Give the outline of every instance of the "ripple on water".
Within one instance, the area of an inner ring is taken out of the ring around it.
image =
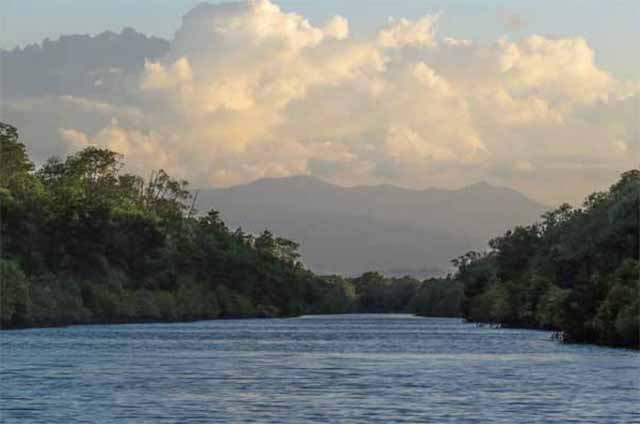
[[[113,326],[83,326],[54,329],[40,329],[0,333],[1,347],[0,416],[5,423],[146,422],[160,423],[261,422],[337,422],[356,423],[423,422],[446,423],[582,422],[640,423],[640,353],[590,346],[563,345],[552,341],[548,332],[478,327],[457,319],[421,318],[405,315],[345,315],[341,316],[310,316],[293,319],[208,321],[184,324],[144,324]]]

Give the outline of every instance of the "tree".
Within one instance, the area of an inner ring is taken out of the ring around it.
[[[533,225],[526,227],[517,227],[513,230],[508,231],[504,236],[492,239],[489,243],[490,247],[496,251],[496,259],[498,267],[497,277],[502,280],[512,279],[517,274],[522,271],[527,269],[530,260],[534,255],[537,248],[540,237],[539,229],[537,225]]]
[[[543,215],[541,223],[513,229],[489,242],[493,251],[486,255],[468,254],[454,261],[459,270],[454,278],[464,284],[465,296],[463,314],[469,320],[486,320],[503,324],[559,330],[565,341],[598,343],[610,345],[640,348],[638,329],[640,321],[638,287],[639,274],[637,270],[640,230],[640,170],[635,169],[623,173],[607,192],[596,192],[586,198],[581,208],[576,209],[566,204]]]
[[[0,327],[13,326],[24,324],[29,321],[30,297],[30,284],[27,278],[16,262],[2,259],[0,259]]]
[[[297,251],[299,244],[291,240],[285,239],[287,238],[277,237],[275,241],[277,256],[281,259],[288,263],[295,264],[301,256]]]
[[[16,128],[10,125],[0,122],[0,162],[2,166],[0,166],[0,188],[9,189],[14,191],[23,185],[23,180],[33,171],[34,167],[27,154],[25,145],[18,141],[18,132]]]
[[[255,239],[255,248],[260,252],[275,256],[277,252],[276,253],[277,244],[273,234],[269,231],[265,229],[261,235]]]
[[[188,190],[188,182],[184,180],[176,180],[169,176],[164,170],[160,170],[152,173],[150,178],[143,190],[143,202],[148,209],[152,210],[159,216],[170,220],[174,220],[182,216],[187,208],[186,202],[192,196]]]

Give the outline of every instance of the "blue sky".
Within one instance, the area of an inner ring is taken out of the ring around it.
[[[640,1],[636,0],[434,0],[281,0],[276,2],[286,10],[299,12],[314,22],[321,22],[337,13],[349,19],[354,35],[370,32],[381,25],[391,16],[413,18],[437,11],[444,11],[440,24],[441,35],[479,40],[493,40],[506,33],[514,38],[534,33],[549,36],[583,36],[596,53],[596,60],[599,65],[620,78],[637,78],[640,74],[640,54],[636,53],[640,40]],[[181,16],[201,1],[190,0],[4,0],[2,10],[2,35],[0,47],[8,48],[40,41],[46,37],[56,38],[63,34],[82,33],[98,33],[108,29],[118,31],[127,25],[145,33],[170,38],[179,25]],[[520,22],[519,28],[505,26],[505,17],[510,17],[513,22]]]

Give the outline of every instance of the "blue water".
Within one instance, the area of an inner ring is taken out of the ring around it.
[[[592,346],[565,345],[552,341],[548,332],[483,328],[454,319],[419,318],[406,315],[353,315],[261,320],[226,320],[179,324],[156,324],[57,328],[0,332],[1,350],[0,416],[5,423],[193,423],[300,422],[383,423],[401,422],[442,423],[553,423],[640,423],[640,353]]]

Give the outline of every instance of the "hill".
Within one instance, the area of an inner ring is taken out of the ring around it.
[[[262,179],[248,184],[221,189],[200,190],[198,197],[198,208],[204,210],[211,208],[218,209],[231,227],[241,227],[247,232],[258,233],[266,228],[299,242],[305,263],[317,272],[353,275],[374,269],[389,275],[397,274],[399,270],[412,275],[425,274],[426,269],[433,273],[446,272],[450,259],[470,250],[484,248],[487,239],[501,234],[509,228],[536,220],[548,208],[512,189],[493,186],[483,182],[455,190],[434,189],[414,190],[387,185],[372,186],[340,187],[310,176],[292,176],[294,177]]]

